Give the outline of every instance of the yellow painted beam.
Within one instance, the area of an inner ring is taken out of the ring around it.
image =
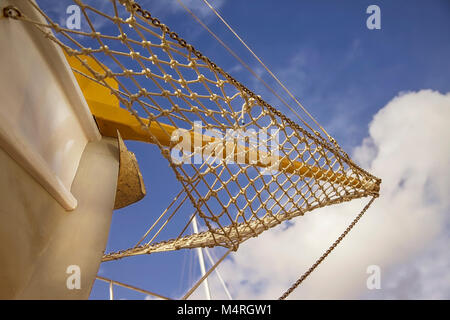
[[[124,140],[135,140],[150,143],[157,143],[152,136],[163,146],[173,146],[180,141],[170,141],[174,131],[179,128],[156,121],[150,122],[146,119],[140,117],[140,121],[127,110],[120,107],[118,100],[106,87],[74,72],[75,77],[96,120],[101,134],[108,137],[117,137],[118,130]],[[378,184],[371,182],[365,185],[359,180],[345,175],[297,161],[285,157],[278,160],[278,169],[283,172],[352,187],[378,190]],[[224,141],[224,155],[212,155],[226,160],[226,148],[231,142],[234,157],[236,158],[238,149],[245,154],[244,163],[266,168],[270,165],[264,163],[259,160],[252,163],[249,159],[261,159],[268,155],[258,150],[252,150],[244,146],[239,146],[233,141]],[[194,140],[202,141],[202,148],[211,143],[218,143],[214,138],[197,134],[188,130],[191,140],[191,152],[194,152]],[[92,73],[75,57],[66,56],[71,67],[88,75]],[[100,74],[104,73],[104,68],[91,58],[83,55],[82,59],[93,69]],[[106,82],[114,89],[118,89],[118,84],[113,78],[106,78]]]

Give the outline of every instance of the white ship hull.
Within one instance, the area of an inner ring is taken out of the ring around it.
[[[0,23],[0,195],[0,299],[88,299],[106,245],[115,198],[119,165],[118,139],[102,138],[62,51],[35,28],[22,22],[2,17]],[[0,7],[20,4],[21,11],[29,17],[40,18],[26,0],[22,2],[0,0]],[[81,272],[80,289],[73,288],[66,282],[70,276],[67,272],[69,266],[78,266]]]

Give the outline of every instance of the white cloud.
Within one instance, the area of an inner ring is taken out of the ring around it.
[[[450,298],[450,256],[448,231],[450,223],[449,208],[450,174],[450,131],[448,124],[450,117],[450,93],[445,95],[429,90],[416,92],[402,93],[391,101],[375,115],[370,125],[369,136],[354,152],[354,158],[371,172],[383,179],[381,195],[355,228],[326,260],[290,297],[295,299],[328,298],[353,299],[364,298]],[[234,298],[274,299],[280,296],[328,247],[341,233],[364,205],[367,199],[320,209],[293,220],[293,225],[288,228],[283,225],[241,245],[240,250],[221,266],[222,275],[230,285],[231,292]],[[370,291],[366,287],[368,265],[379,265],[382,271],[381,290]],[[221,288],[213,283],[213,292],[220,297]]]

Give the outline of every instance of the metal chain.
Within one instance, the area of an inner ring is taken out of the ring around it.
[[[371,192],[372,198],[360,213],[340,236],[316,262],[278,299],[284,300],[309,276],[338,245],[357,223],[369,208],[373,202],[379,195],[379,186],[381,183],[381,179],[375,177],[360,167],[351,160],[347,153],[344,152],[334,139],[332,139],[333,145],[329,144],[317,131],[314,131],[316,137],[311,134],[292,120],[258,96],[249,89],[218,66],[182,38],[168,27],[161,23],[159,19],[153,17],[149,11],[142,9],[139,4],[133,2],[131,6],[133,10],[141,14],[143,18],[150,21],[155,27],[159,27],[164,33],[168,34],[170,38],[179,43],[179,45],[192,52],[197,58],[202,60],[214,70],[222,75],[239,89],[244,92],[264,106],[274,115],[279,117],[283,121],[309,138],[319,144],[331,150],[337,157],[342,156],[352,168],[358,170],[375,179],[378,188]]]
[[[168,34],[171,39],[175,41],[184,48],[190,51],[199,59],[206,63],[215,71],[219,73],[240,90],[256,100],[261,105],[267,108],[273,115],[277,116],[282,120],[312,140],[333,152],[338,157],[342,158],[353,168],[376,180],[378,185],[381,183],[381,180],[374,176],[353,162],[348,155],[337,143],[332,137],[331,140],[333,145],[328,142],[325,138],[321,136],[319,132],[314,130],[314,136],[285,115],[280,111],[262,99],[240,82],[230,75],[195,48],[184,39],[179,36],[176,32],[170,30],[170,28],[164,24],[158,19],[152,16],[150,12],[144,9],[137,3],[133,1],[130,6],[133,11],[132,13],[137,12],[145,19],[149,21],[153,25],[161,29],[164,33]]]
[[[364,214],[369,208],[373,202],[378,196],[373,196],[371,200],[367,204],[358,215],[351,223],[347,228],[340,236],[328,249],[301,277],[287,290],[283,294],[278,300],[284,300],[311,274],[336,247],[344,238],[358,222]]]
[[[129,2],[125,6],[133,15],[136,11],[145,19],[149,21],[154,26],[160,28],[162,32],[168,34],[170,38],[178,43],[182,47],[190,51],[199,59],[206,63],[215,71],[219,73],[240,90],[256,100],[261,105],[267,108],[273,115],[277,116],[283,121],[288,124],[293,128],[300,132],[310,139],[331,151],[338,157],[343,159],[354,169],[376,180],[376,184],[379,186],[382,180],[374,176],[353,162],[348,155],[338,144],[333,138],[329,139],[332,141],[333,145],[328,142],[318,131],[314,130],[315,136],[310,133],[280,111],[262,99],[240,82],[230,75],[195,48],[184,39],[179,36],[176,32],[170,30],[168,26],[164,24],[157,18],[153,17],[149,11],[144,9],[137,3],[132,0],[127,1],[121,1],[122,3]],[[13,6],[6,6],[3,11],[4,16],[9,18],[18,19],[23,18],[20,10]],[[377,188],[375,188],[375,192],[378,192]]]
[[[359,171],[376,180],[378,187],[381,183],[381,179],[375,177],[351,161],[348,155],[341,148],[334,139],[331,139],[333,146],[321,136],[319,132],[314,130],[315,136],[300,126],[277,109],[272,106],[254,93],[244,85],[227,73],[185,40],[179,36],[176,32],[172,31],[158,19],[152,16],[150,12],[141,8],[141,6],[133,1],[130,1],[131,5],[126,7],[134,12],[138,12],[143,18],[149,21],[154,26],[159,28],[173,40],[177,42],[182,47],[190,51],[199,59],[203,61],[215,71],[219,73],[240,90],[256,100],[260,105],[264,106],[274,115],[315,142],[327,148],[331,151],[338,157],[344,158],[351,167]],[[278,299],[284,300],[304,281],[337,246],[358,222],[374,201],[379,195],[379,188],[375,188],[369,193],[366,192],[366,195],[372,195],[372,199],[368,203],[340,236],[316,262]],[[19,19],[23,17],[20,11],[15,6],[8,6],[3,9],[3,15],[10,18]]]
[[[265,106],[273,115],[277,116],[283,121],[309,138],[319,144],[327,148],[337,156],[343,157],[352,168],[358,170],[375,179],[378,186],[381,184],[381,180],[375,177],[360,167],[351,160],[347,153],[345,153],[333,138],[331,138],[333,145],[329,143],[321,136],[319,132],[314,131],[316,137],[311,134],[292,120],[258,96],[249,89],[218,66],[191,45],[168,27],[152,16],[150,12],[141,8],[139,4],[133,2],[131,6],[133,10],[141,14],[143,18],[150,21],[155,27],[159,27],[164,33],[168,34],[170,38],[179,43],[179,45],[190,51],[199,59],[203,61],[215,71],[219,73],[240,90],[256,100],[261,105]],[[379,187],[375,191],[371,192],[372,198],[369,202],[341,235],[319,259],[278,299],[283,300],[291,294],[317,267],[336,247],[357,223],[378,196]]]

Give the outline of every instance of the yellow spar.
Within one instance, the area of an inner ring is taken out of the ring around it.
[[[138,118],[126,109],[120,107],[118,99],[112,94],[108,88],[74,71],[75,77],[80,87],[92,113],[95,117],[101,134],[108,137],[117,137],[117,131],[119,131],[123,139],[141,141],[149,143],[157,143],[167,147],[174,146],[177,142],[171,141],[172,134],[179,128],[156,121],[150,121],[144,118]],[[358,179],[330,170],[322,170],[324,169],[284,157],[278,160],[278,170],[288,173],[351,187],[363,187],[376,190],[378,185],[371,183],[371,187]],[[259,160],[255,162],[250,159],[265,159],[269,155],[259,150],[255,150],[239,145],[233,141],[224,141],[224,145],[228,145],[222,150],[231,150],[228,146],[231,143],[235,145],[231,148],[235,156],[237,148],[244,153],[243,159],[244,163],[266,168],[270,165]],[[195,152],[194,148],[195,140],[201,141],[202,147],[206,147],[210,143],[217,143],[217,139],[207,136],[200,136],[192,131],[188,131],[191,138],[191,152]],[[86,74],[91,73],[75,56],[65,56],[72,68]],[[104,73],[104,67],[88,56],[78,56],[96,72]],[[118,89],[118,83],[113,79],[107,77],[104,81],[112,88]],[[227,155],[223,154],[220,158],[225,159]]]

